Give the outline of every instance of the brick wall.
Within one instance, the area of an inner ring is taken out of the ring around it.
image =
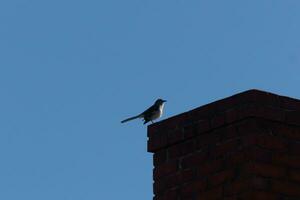
[[[179,200],[224,199],[230,200],[239,199],[268,199],[293,200],[300,199],[300,101],[298,100],[269,93],[256,90],[250,90],[212,103],[181,114],[155,124],[148,126],[148,151],[153,153],[154,168],[153,173],[154,185],[153,183],[154,200]]]

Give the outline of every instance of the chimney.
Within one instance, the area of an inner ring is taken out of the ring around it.
[[[230,200],[245,199],[254,200],[252,199],[265,200],[271,199],[278,200],[300,200],[300,100],[290,98],[257,90],[250,90],[212,103],[211,103],[148,126],[148,151],[153,153],[153,160],[154,166],[153,175],[154,183],[153,187],[154,195],[154,200],[196,200],[225,199]]]

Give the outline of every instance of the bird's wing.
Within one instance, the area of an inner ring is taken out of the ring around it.
[[[145,117],[150,116],[158,110],[157,106],[155,105],[153,105],[150,107],[141,114]]]

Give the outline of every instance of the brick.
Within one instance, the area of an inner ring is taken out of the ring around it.
[[[165,185],[165,189],[166,187],[167,189],[175,187],[177,185],[181,184],[181,181],[180,172],[175,173],[177,174],[173,174],[168,176],[164,178]]]
[[[159,132],[158,126],[155,125],[157,124],[151,124],[147,126],[147,136],[150,137],[151,137]]]
[[[281,104],[280,100],[280,96],[277,95],[272,93],[266,92],[267,93],[261,92],[257,95],[257,99],[261,105],[262,104],[276,107],[279,107]]]
[[[258,120],[253,118],[247,118],[242,121],[237,123],[237,130],[239,134],[239,135],[256,134],[260,132],[261,131],[258,126]]]
[[[271,191],[275,192],[280,193],[283,195],[288,195],[300,198],[300,185],[290,182],[284,181],[272,180],[271,183]]]
[[[223,188],[221,187],[217,187],[219,188],[215,188],[210,190],[206,192],[197,194],[196,199],[197,200],[215,200],[220,199],[222,198]]]
[[[282,121],[285,119],[285,111],[282,110],[277,108],[266,106],[259,106],[257,109],[257,116],[260,117],[271,120]]]
[[[181,124],[187,121],[187,114],[183,113],[169,118],[169,120],[160,121],[150,125],[148,126],[153,126],[153,129],[157,129],[155,130],[159,133],[164,132],[171,132],[177,129],[179,124]],[[151,128],[152,130],[152,127]]]
[[[280,100],[281,105],[280,105],[283,109],[288,110],[300,110],[300,102],[299,100],[286,97],[281,97]]]
[[[289,154],[298,155],[300,155],[300,141],[290,141],[289,148]]]
[[[258,116],[257,111],[257,106],[254,104],[245,104],[239,107],[238,108],[238,116],[236,116],[240,119],[243,119],[251,117],[256,117]]]
[[[183,155],[180,147],[179,145],[180,144],[171,146],[167,149],[168,157],[170,160],[173,160],[182,156]]]
[[[285,176],[286,174],[285,168],[277,166],[271,164],[259,163],[248,163],[247,165],[246,163],[245,170],[249,173],[259,175],[265,177],[277,178],[281,178]]]
[[[192,196],[196,193],[198,192],[202,192],[206,189],[207,183],[205,180],[197,180],[193,181],[183,185],[181,188],[180,192],[180,196],[184,198],[184,197],[188,197]]]
[[[212,128],[216,128],[221,126],[225,124],[225,116],[224,114],[220,114],[212,118],[211,122],[211,126]]]
[[[194,124],[196,125],[196,134],[200,134],[205,132],[211,129],[211,126],[209,120],[203,119],[200,120],[196,122],[198,123]]]
[[[163,196],[164,200],[177,200],[177,198],[179,194],[178,195],[178,190],[176,189],[169,189],[171,190],[167,190]]]
[[[167,139],[167,135],[165,134],[156,134],[154,135],[150,137],[149,136],[148,145],[148,151],[150,152],[154,152],[163,147],[168,143]]]
[[[266,119],[271,120],[281,121],[284,120],[285,116],[285,112],[283,110],[276,108],[265,106],[257,104],[247,104],[249,105],[244,105],[244,106],[240,108],[238,117],[241,119],[243,118],[252,117],[257,117]]]
[[[197,121],[195,120],[210,118],[210,116],[211,116],[215,113],[217,109],[215,104],[213,103],[209,103],[211,104],[207,104],[203,106],[197,108],[193,110],[189,111],[189,114],[191,118],[191,121]]]
[[[238,101],[241,101],[247,103],[251,103],[255,102],[260,104],[265,105],[279,106],[280,104],[280,100],[278,95],[267,92],[254,89],[243,92],[244,93],[238,94]]]
[[[249,135],[245,135],[241,136],[241,144],[243,147],[247,147],[252,146],[257,144],[259,142],[257,142],[259,135],[255,134],[247,134]]]
[[[238,137],[239,137],[239,135],[237,131],[237,129],[235,125],[230,125],[228,126],[223,129],[223,133],[222,140],[227,140],[232,139]]]
[[[215,111],[219,113],[222,113],[227,111],[227,110],[236,106],[238,102],[237,102],[235,97],[233,96],[214,102],[216,108]]]
[[[227,157],[224,162],[227,168],[231,168],[239,165],[247,161],[248,161],[245,155],[245,152],[243,151],[238,151],[234,152]]]
[[[225,122],[228,124],[233,122],[239,119],[238,116],[238,112],[236,108],[232,108],[234,109],[227,110],[225,113]]]
[[[253,196],[253,192],[251,189],[250,191],[246,191],[238,194],[236,195],[238,200],[254,200]]]
[[[190,122],[191,120],[188,113],[181,113],[181,114],[174,116],[170,117],[167,121],[167,123],[160,124],[162,130],[162,128],[165,130],[174,130],[179,128],[180,127],[184,126],[185,124]]]
[[[194,151],[195,149],[195,140],[188,140],[184,142],[179,144],[174,145],[168,148],[168,153],[169,159],[172,159],[180,157],[190,153]]]
[[[218,143],[211,152],[211,157],[215,158],[216,157],[223,156],[229,153],[230,152],[237,150],[238,150],[239,140],[237,139],[232,139],[234,140],[229,140],[224,142]]]
[[[203,119],[202,119],[188,125],[184,127],[184,138],[188,139],[189,138],[194,137],[194,136],[202,134],[211,129],[209,120]]]
[[[250,184],[248,179],[239,179],[237,180],[236,180],[225,185],[224,188],[224,195],[227,196],[234,195],[245,191],[250,189]]]
[[[266,178],[258,176],[255,176],[251,178],[250,179],[251,188],[252,186],[254,189],[263,190],[269,190],[270,184],[269,178]]]
[[[230,197],[227,196],[221,199],[228,200],[238,200],[240,199],[236,196],[228,196]]]
[[[162,179],[158,180],[153,183],[153,191],[155,195],[162,194],[165,189],[166,189],[166,185],[164,180]]]
[[[180,129],[178,129],[174,131],[169,131],[167,135],[167,143],[169,144],[173,144],[178,142],[182,140],[184,135],[183,136],[183,131]]]
[[[300,141],[300,127],[298,128],[299,127],[290,126],[286,124],[273,123],[272,126],[272,130],[276,135],[287,138],[287,139],[291,139],[295,140]]]
[[[275,136],[267,135],[261,135],[259,138],[258,136],[256,141],[259,146],[268,149],[278,151],[283,151],[281,152],[287,151],[287,146],[288,146],[287,142],[283,139]]]
[[[181,183],[184,183],[192,180],[195,179],[196,175],[196,171],[192,169],[188,169],[186,170],[182,170],[180,175],[180,179]]]
[[[205,177],[213,173],[221,170],[222,168],[223,170],[223,160],[219,159],[217,160],[213,160],[206,162],[202,164],[198,167],[196,168],[197,176],[201,177]]]
[[[296,181],[300,183],[300,170],[298,169],[292,169],[288,170],[288,178],[291,180]]]
[[[299,110],[297,111],[286,111],[285,116],[286,114],[286,122],[290,124],[296,125],[300,125],[300,112]]]
[[[284,119],[284,111],[283,111],[279,109],[267,106],[257,105],[256,104],[254,115],[256,117],[258,117],[270,120],[276,120],[280,121]]]
[[[218,173],[213,175],[208,178],[208,181],[211,186],[213,186],[221,184],[225,182],[226,181],[233,179],[234,175],[234,171],[231,169],[227,170],[226,170],[219,172]]]
[[[203,148],[221,141],[221,135],[216,132],[208,132],[210,133],[205,133],[207,134],[200,135],[195,138],[196,142],[196,148],[197,150],[202,149],[203,149]]]
[[[276,196],[280,196],[280,200],[299,200],[299,198],[297,197],[288,196],[284,195],[278,195]]]
[[[272,151],[267,150],[259,147],[254,146],[251,148],[252,147],[245,149],[245,154],[247,158],[247,159],[257,161],[266,162],[268,163],[272,161]]]
[[[279,151],[283,152],[288,150],[287,146],[287,142],[283,139],[275,136],[267,135],[263,135],[259,137],[257,137],[257,144],[262,147],[265,148],[272,150]]]
[[[167,153],[166,149],[163,149],[159,151],[155,153],[154,152],[153,158],[153,162],[154,166],[159,166],[161,164],[166,162],[167,160]]]
[[[176,186],[195,180],[196,176],[195,170],[192,170],[189,169],[185,170],[181,170],[174,174],[167,176],[156,181],[155,182],[154,184],[155,194],[157,194],[165,190],[176,187]]]
[[[153,200],[163,200],[163,196],[161,195],[162,196],[155,195],[153,198]]]
[[[176,161],[172,161],[168,162],[154,168],[154,180],[157,180],[161,178],[176,172],[178,169],[178,162]]]
[[[197,133],[197,128],[195,124],[193,123],[190,124],[183,127],[184,137],[186,139],[194,137]]]
[[[243,104],[251,102],[255,102],[256,100],[256,94],[260,92],[263,92],[255,89],[251,89],[244,92],[240,93],[239,93],[235,95],[238,102],[243,102]]]
[[[196,147],[196,141],[194,140],[187,140],[187,141],[181,144],[180,144],[182,151],[183,155],[186,155],[195,151]]]
[[[285,166],[293,168],[300,168],[300,156],[298,156],[282,153],[277,153],[272,156],[272,159],[274,163],[282,166]]]
[[[196,153],[184,157],[181,162],[181,167],[184,169],[191,167],[195,167],[200,165],[202,163],[208,158],[208,156],[207,152],[196,152]]]
[[[279,200],[279,195],[276,195],[273,193],[265,191],[264,191],[257,190],[253,192],[253,199],[258,200]]]

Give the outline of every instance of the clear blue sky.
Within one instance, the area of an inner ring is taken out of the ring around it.
[[[146,127],[139,121],[121,124],[122,119],[139,113],[152,104],[155,99],[160,97],[168,100],[163,119],[202,105],[251,88],[256,88],[294,97],[300,99],[300,0],[294,0],[209,1],[199,0],[150,0],[112,0],[108,1],[90,0],[83,1],[73,0],[1,0],[0,6],[0,199],[11,200],[97,200],[101,199],[110,200],[128,199],[133,200],[152,199],[152,155],[146,151]]]

